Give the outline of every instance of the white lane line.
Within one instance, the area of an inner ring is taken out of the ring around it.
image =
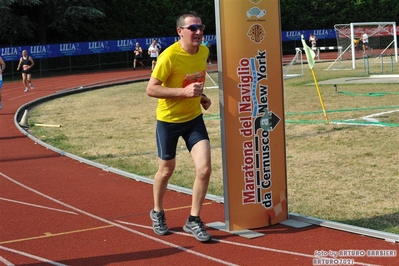
[[[373,118],[375,117],[379,118],[378,117],[383,115],[392,113],[397,112],[399,112],[399,109],[383,112],[377,113],[361,117],[359,118],[366,121],[368,123],[354,122],[350,122],[352,121],[356,121],[359,119],[349,119],[345,120],[342,122],[330,122],[331,124],[348,125],[367,126],[376,126],[385,127],[386,125],[382,123],[379,119]]]
[[[74,212],[58,209],[47,207],[39,205],[29,203],[25,202],[18,201],[4,198],[0,197],[0,200],[16,203],[24,205],[26,205],[34,207],[46,209],[55,211],[67,213],[77,215],[79,215],[75,212]]]
[[[367,121],[367,122],[376,123],[381,122],[377,119],[373,118],[370,116],[365,116],[360,118]]]
[[[32,94],[36,94],[36,92],[31,92],[31,89],[30,91],[25,93],[25,94],[15,97],[7,99],[10,101],[14,100],[28,96],[30,96]]]
[[[220,242],[221,243],[244,247],[261,250],[266,251],[274,252],[276,253],[280,253],[297,256],[310,258],[313,259],[330,259],[332,258],[318,257],[313,255],[295,252],[284,250],[269,248],[261,246],[258,246],[240,243],[229,241],[212,238],[212,241]],[[152,227],[133,223],[122,221],[115,221],[124,224],[133,226],[152,230]],[[191,234],[174,231],[170,231],[174,234],[176,234],[191,237],[195,237]],[[378,266],[378,265],[359,262],[354,261],[355,265],[374,266]]]
[[[103,222],[138,235],[151,240],[177,249],[191,254],[200,257],[226,265],[233,266],[237,265],[214,257],[208,256],[203,254],[166,241],[157,238],[137,231],[130,228],[95,215],[82,210],[51,197],[23,184],[0,172],[0,176],[2,176],[12,182],[34,193],[46,198],[50,200],[73,210],[77,212]]]
[[[385,125],[381,124],[375,124],[365,123],[361,123],[345,122],[330,122],[330,124],[344,125],[348,125],[363,126],[374,126],[385,127]]]
[[[392,113],[397,112],[399,112],[399,110],[393,110],[389,111],[383,112],[373,114],[366,116],[360,117],[363,119],[367,121],[376,122],[381,122],[377,119],[373,118],[373,117],[377,117],[383,115]]]
[[[67,266],[67,265],[60,263],[49,260],[41,257],[37,256],[24,252],[13,249],[8,248],[3,246],[0,246],[0,250],[1,249],[11,252],[27,257],[38,260],[39,261],[45,262],[53,265],[60,266]]]
[[[15,265],[4,258],[0,256],[0,262],[4,263],[6,266],[15,266]]]

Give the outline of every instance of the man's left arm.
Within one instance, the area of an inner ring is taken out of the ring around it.
[[[201,102],[202,107],[206,110],[210,108],[209,107],[211,106],[211,99],[210,99],[204,94],[202,94],[200,104]]]

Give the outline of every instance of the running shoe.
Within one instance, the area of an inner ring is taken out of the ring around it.
[[[203,242],[205,242],[211,240],[212,237],[206,230],[203,223],[199,217],[197,217],[194,222],[189,222],[188,218],[183,228],[184,231],[190,233],[192,233],[197,240]]]
[[[24,91],[24,92],[28,92],[28,88],[26,87]]]
[[[150,213],[150,216],[152,220],[152,224],[153,230],[157,235],[166,235],[170,233],[166,224],[165,212],[163,210],[159,212],[154,212],[153,208]]]
[[[3,107],[3,105],[1,101],[0,102],[0,111]]]

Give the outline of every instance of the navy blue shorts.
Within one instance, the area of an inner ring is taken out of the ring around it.
[[[158,157],[163,160],[170,160],[175,158],[176,154],[176,150],[179,137],[182,136],[186,144],[187,149],[191,152],[193,146],[200,141],[205,139],[209,140],[209,138],[205,125],[202,114],[190,121],[182,123],[172,123],[157,121],[156,132],[156,137],[158,152]]]

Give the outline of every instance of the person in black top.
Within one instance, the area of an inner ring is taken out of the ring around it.
[[[21,72],[22,70],[22,75],[23,83],[25,87],[25,91],[23,92],[28,92],[28,83],[31,90],[35,88],[31,82],[31,69],[34,65],[35,64],[34,61],[31,56],[28,55],[26,50],[23,50],[22,53],[17,69],[18,72],[22,65],[22,67]]]
[[[142,55],[143,51],[139,43],[140,42],[136,42],[136,44],[134,52],[134,57],[133,70],[137,69],[136,68],[136,61],[137,63],[138,61],[144,70],[144,63],[142,61]]]

